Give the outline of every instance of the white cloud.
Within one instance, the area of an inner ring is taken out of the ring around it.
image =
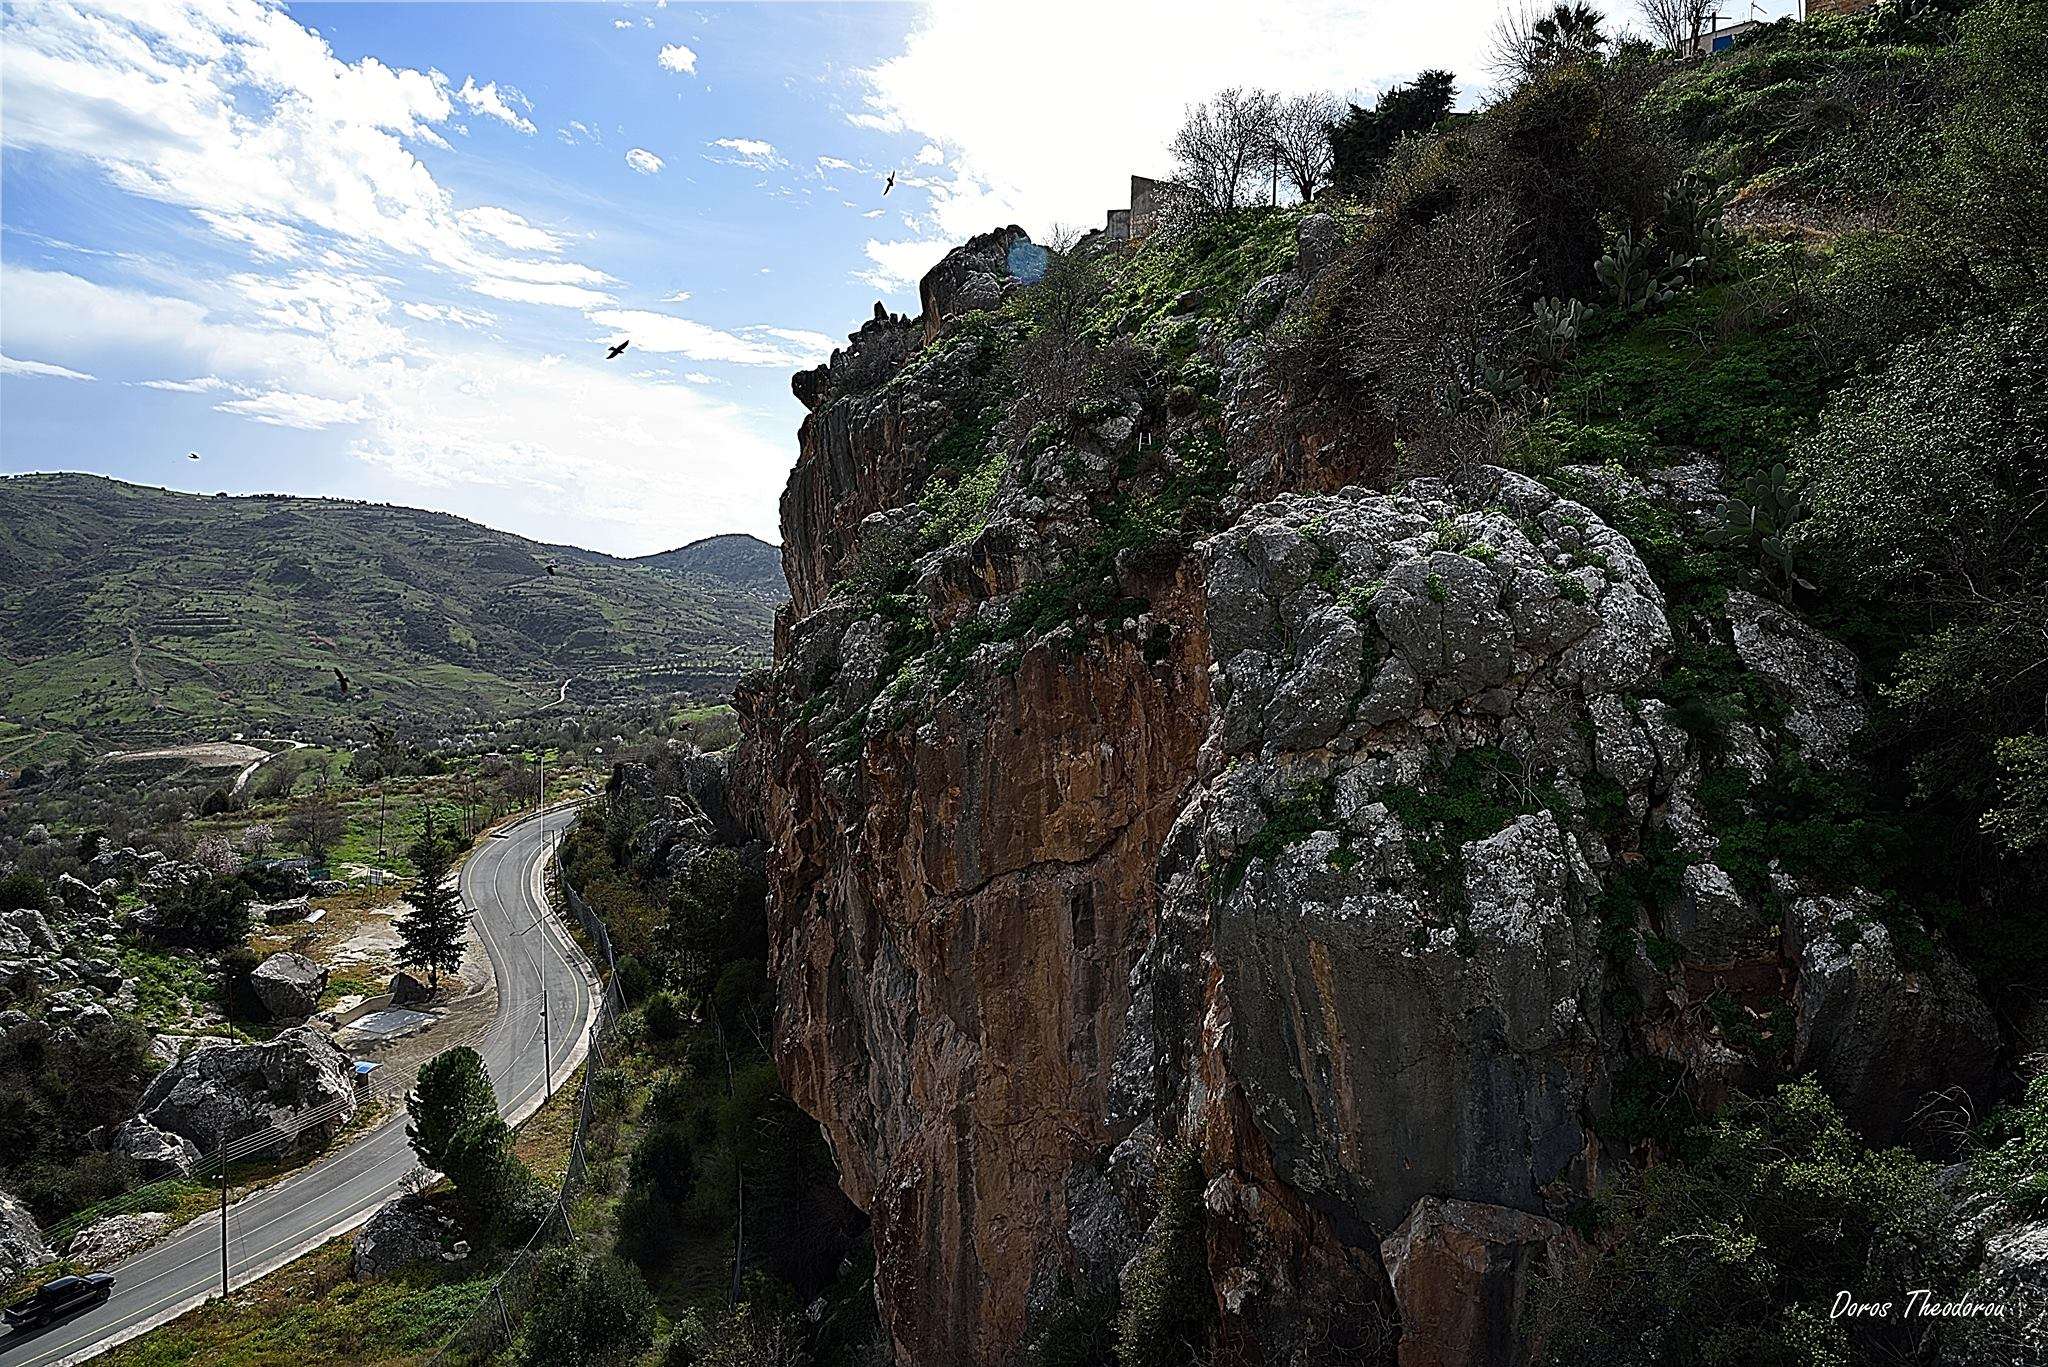
[[[721,382],[715,377],[700,371],[691,371],[684,374],[682,378],[689,383],[700,385],[713,385]]]
[[[1098,226],[1106,210],[1127,204],[1129,176],[1170,172],[1167,144],[1188,105],[1226,86],[1262,86],[1284,92],[1327,90],[1358,97],[1433,65],[1458,70],[1474,85],[1498,0],[1452,0],[1432,6],[1359,5],[1330,0],[1254,7],[1235,0],[1136,0],[1111,6],[1088,0],[1047,0],[1024,25],[1001,6],[931,5],[896,56],[865,72],[865,108],[846,117],[855,126],[883,133],[910,133],[951,153],[951,175],[929,185],[931,220],[939,235],[955,242],[1002,223],[1019,222],[1041,233],[1055,224]],[[1047,86],[1090,92],[1086,100],[1046,100]]]
[[[458,219],[466,228],[495,240],[514,250],[559,253],[563,244],[561,238],[552,232],[534,226],[521,216],[508,210],[493,206],[483,206],[458,213]]]
[[[622,19],[614,19],[611,26],[616,30],[625,30],[634,28],[635,26],[630,20]]]
[[[0,353],[0,375],[30,377],[58,378],[79,381],[93,381],[95,376],[50,363],[16,359]]]
[[[658,63],[663,69],[680,74],[696,74],[697,53],[687,46],[679,43],[662,46],[657,59]]]
[[[411,301],[402,302],[399,309],[407,315],[421,321],[444,322],[467,328],[487,327],[496,321],[494,316],[485,311],[465,309],[457,306]]]
[[[203,209],[196,211],[198,217],[222,235],[246,243],[258,258],[284,260],[301,255],[305,248],[305,235],[288,224],[254,218],[240,214],[226,214]]]
[[[625,155],[625,160],[630,167],[638,173],[651,175],[660,172],[664,165],[663,159],[651,152],[637,147],[628,151]]]
[[[389,319],[416,315],[352,284],[312,273],[276,282],[229,283],[206,303],[97,283],[66,273],[11,266],[0,278],[0,311],[9,352],[90,360],[101,373],[139,367],[200,378],[139,381],[153,389],[218,396],[220,411],[263,425],[334,433],[348,453],[422,490],[413,497],[466,511],[531,534],[560,539],[570,518],[580,542],[636,553],[735,528],[773,535],[775,501],[793,453],[784,433],[764,437],[746,411],[691,384],[645,382],[590,356],[540,358],[464,332],[438,334],[434,346],[417,345]],[[826,339],[780,330],[711,331],[712,343],[777,355],[777,365],[800,365]]]
[[[787,165],[772,143],[758,138],[718,138],[707,145],[722,149],[731,155],[727,158],[713,158],[761,170]]]
[[[510,87],[501,88],[494,82],[478,88],[473,77],[466,77],[463,85],[454,95],[471,111],[503,122],[530,136],[536,131],[535,125],[511,107],[508,100],[531,110],[531,103]]]
[[[930,143],[926,143],[918,149],[915,155],[916,164],[938,166],[944,162],[944,154],[941,149]]]
[[[833,344],[830,338],[813,332],[766,326],[727,331],[691,320],[647,310],[608,309],[589,312],[588,319],[612,335],[629,335],[636,350],[678,354],[693,360],[795,369],[819,364],[829,356]]]
[[[0,68],[8,102],[0,139],[10,154],[31,151],[95,163],[119,191],[191,210],[209,229],[263,260],[294,259],[340,246],[356,257],[423,261],[497,297],[531,293],[574,308],[605,301],[608,276],[574,262],[523,256],[497,232],[509,219],[466,215],[405,144],[407,139],[426,140],[463,105],[479,108],[524,101],[508,88],[467,79],[458,91],[438,72],[391,68],[369,56],[349,64],[279,7],[233,0],[170,0],[144,7],[113,0],[76,0],[10,10]]]
[[[891,290],[914,283],[957,243],[945,238],[885,242],[869,238],[865,245],[865,254],[870,264],[867,268],[855,272],[853,277],[880,290]]]
[[[665,302],[677,303],[686,302],[693,297],[691,292],[687,290],[679,290],[663,298]]]
[[[859,168],[852,163],[833,156],[821,156],[817,158],[817,165],[822,168],[857,172]]]
[[[207,375],[188,380],[157,379],[137,381],[140,386],[163,391],[186,393],[208,393],[226,389],[230,387],[226,382],[217,376]]]
[[[342,400],[285,391],[268,391],[215,404],[216,411],[240,415],[263,424],[309,430],[318,430],[337,425],[361,423],[369,419],[369,409],[361,400]]]

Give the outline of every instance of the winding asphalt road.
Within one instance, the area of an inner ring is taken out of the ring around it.
[[[547,1034],[554,1086],[572,1080],[586,1052],[593,996],[586,960],[546,908],[542,878],[555,838],[576,818],[573,807],[557,807],[486,837],[461,868],[460,887],[476,933],[492,964],[497,983],[498,1007],[479,1047],[493,1079],[504,1115],[515,1124],[539,1108],[545,1098],[541,1075],[543,979],[550,1019]],[[417,1161],[405,1137],[403,1112],[303,1171],[230,1205],[228,1216],[231,1286],[243,1286],[364,1222],[385,1201],[400,1190]],[[210,1215],[111,1270],[117,1281],[108,1303],[35,1334],[0,1338],[0,1365],[34,1367],[84,1361],[204,1303],[222,1290],[218,1216]]]

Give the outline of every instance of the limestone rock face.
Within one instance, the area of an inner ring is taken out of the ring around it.
[[[51,1261],[55,1255],[44,1238],[40,1228],[29,1210],[9,1194],[0,1191],[0,1279],[11,1279],[29,1269]]]
[[[250,974],[251,987],[273,1020],[303,1019],[317,1009],[328,980],[328,971],[304,955],[286,951],[273,954],[256,967]]]
[[[1007,1366],[1064,1299],[1126,1278],[1157,1215],[1153,1177],[1168,1151],[1197,1155],[1219,1356],[1266,1362],[1493,1362],[1518,1335],[1523,1288],[1569,1205],[1636,1153],[1601,1130],[1630,1064],[1670,1066],[1706,1103],[1800,1065],[1841,1080],[1867,1127],[1891,1127],[1878,1059],[1900,1049],[1906,1077],[1980,1078],[1988,1015],[1959,967],[1851,945],[1828,919],[1784,925],[1786,906],[1863,894],[1785,872],[1730,835],[1789,759],[1852,775],[1864,704],[1853,658],[1784,607],[1741,595],[1681,622],[1601,491],[1699,525],[1718,516],[1720,472],[1701,459],[1637,478],[1606,469],[1536,479],[1483,465],[1397,484],[1391,435],[1363,419],[1276,423],[1292,394],[1256,337],[1233,336],[1191,295],[1118,342],[1120,360],[1169,376],[1149,390],[1112,367],[1086,399],[1014,433],[998,431],[986,381],[1005,357],[1002,313],[972,319],[1017,241],[998,232],[968,245],[928,277],[923,319],[874,318],[796,388],[808,411],[781,510],[792,601],[776,622],[776,664],[738,690],[743,735],[720,803],[696,793],[662,808],[637,859],[686,868],[708,828],[742,827],[766,849],[780,1073],[832,1143],[846,1194],[872,1217],[879,1308],[899,1361]],[[1309,216],[1296,261],[1225,304],[1245,328],[1285,315],[1341,234],[1334,220]],[[1753,675],[1744,693],[1771,700],[1706,733],[1687,652]],[[1708,1002],[1754,1025],[1738,1039]],[[1799,1041],[1778,1026],[1795,999]]]
[[[1514,1367],[1533,1360],[1532,1344],[1511,1335],[1534,1276],[1571,1239],[1564,1227],[1546,1218],[1503,1207],[1426,1196],[1380,1247],[1404,1328],[1399,1347],[1399,1367]]]
[[[200,1157],[199,1151],[190,1139],[161,1129],[139,1115],[120,1125],[112,1136],[113,1150],[132,1160],[144,1181],[155,1181],[173,1177],[189,1177]]]
[[[1928,1097],[1954,1084],[1984,1095],[2001,1042],[1997,1025],[1969,975],[1944,946],[1931,942],[1912,959],[1900,950],[1891,931],[1864,900],[1816,897],[1795,902],[1787,914],[1787,939],[1799,967],[1795,1066],[1813,1068],[1855,1126],[1880,1139],[1900,1139]]]
[[[170,1229],[174,1216],[161,1212],[142,1212],[131,1214],[110,1216],[87,1225],[72,1237],[66,1252],[68,1258],[95,1268],[103,1268],[116,1263],[154,1242]]]
[[[310,1132],[308,1139],[319,1140],[341,1127],[353,1113],[355,1095],[350,1060],[321,1032],[304,1026],[288,1029],[262,1044],[225,1044],[195,1049],[151,1081],[140,1102],[140,1116],[156,1128],[181,1136],[207,1151],[223,1142],[292,1122],[306,1112],[330,1102],[340,1102],[340,1113]]]

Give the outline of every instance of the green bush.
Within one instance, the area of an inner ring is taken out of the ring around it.
[[[1781,1087],[1766,1099],[1732,1103],[1718,1120],[1691,1132],[1686,1158],[1626,1176],[1583,1219],[1603,1255],[1582,1257],[1539,1286],[1535,1309],[1546,1361],[1565,1367],[1804,1367],[1808,1364],[1918,1360],[1920,1328],[1899,1319],[1830,1319],[1828,1311],[1837,1293],[1847,1288],[1865,1299],[1891,1299],[1908,1287],[1953,1287],[1959,1274],[1946,1245],[1949,1205],[1934,1182],[1936,1167],[1901,1149],[1869,1149],[1852,1133],[1816,1081],[1806,1079]]]
[[[633,1266],[611,1257],[585,1258],[570,1249],[554,1248],[543,1253],[534,1274],[537,1292],[525,1323],[519,1358],[530,1367],[601,1367],[634,1361],[651,1344],[655,1319],[653,1300],[643,1280]]]
[[[1156,1186],[1159,1208],[1133,1264],[1123,1279],[1117,1316],[1116,1349],[1118,1367],[1187,1367],[1200,1358],[1214,1314],[1214,1297],[1206,1260],[1203,1194],[1205,1179],[1199,1156],[1189,1147],[1174,1147],[1161,1153]]]
[[[497,1118],[498,1111],[495,1091],[480,1055],[468,1046],[452,1046],[422,1066],[415,1088],[407,1097],[408,1125],[406,1134],[422,1165],[445,1172],[450,1149],[459,1134],[471,1124]]]

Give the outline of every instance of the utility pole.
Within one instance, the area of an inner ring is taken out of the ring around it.
[[[543,1046],[542,1068],[545,1100],[551,1101],[552,1095],[551,1062],[551,1033],[549,1021],[548,992],[543,972],[542,987],[541,1022]]]
[[[220,1173],[221,1195],[219,1212],[220,1216],[222,1295],[225,1300],[229,1294],[228,1198],[229,1176],[225,1159],[223,1159]]]

